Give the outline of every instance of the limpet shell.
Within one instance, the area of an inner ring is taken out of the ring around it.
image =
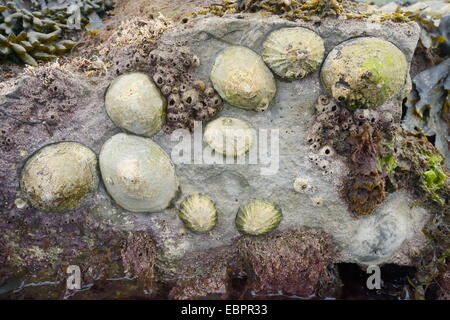
[[[215,152],[229,156],[234,156],[236,157],[244,154],[249,151],[253,143],[254,128],[247,122],[236,118],[226,117],[221,117],[209,123],[206,128],[204,134],[204,140]]]
[[[119,133],[108,140],[103,146],[99,156],[100,168],[105,186],[108,192],[118,205],[132,212],[158,212],[167,208],[176,195],[179,184],[175,171],[174,166],[168,155],[154,142],[150,139],[142,137],[121,133]]]
[[[276,205],[267,201],[258,199],[247,203],[240,207],[235,220],[236,226],[239,232],[249,235],[261,235],[269,232],[278,227],[282,219],[282,210]]]
[[[276,93],[276,85],[274,77],[260,56],[250,49],[240,46],[233,46],[225,49],[216,58],[210,77],[214,87],[222,98],[230,104],[236,107],[248,110],[261,111],[265,111],[269,106]]]
[[[84,198],[91,192],[97,189],[99,180],[96,167],[97,165],[97,159],[94,152],[81,144],[74,142],[62,142],[54,144],[48,145],[33,154],[26,162],[22,170],[20,180],[20,186],[23,194],[33,207],[46,211],[60,211],[77,209]]]
[[[105,96],[105,105],[107,113],[115,125],[131,133],[149,137],[160,131],[165,122],[167,102],[151,78],[145,74],[141,73],[128,73],[120,76],[113,81],[109,87]]]
[[[194,193],[184,199],[180,206],[179,211],[179,217],[183,222],[186,228],[194,232],[201,233],[205,233],[210,231],[216,226],[217,222],[218,215],[217,210],[214,204],[209,196],[199,193]]]
[[[329,93],[341,104],[350,109],[363,108],[371,108],[376,107],[388,101],[398,94],[405,85],[407,78],[408,64],[404,54],[393,44],[385,40],[373,37],[362,37],[349,40],[342,43],[333,49],[326,58],[321,71],[321,77],[323,84]]]
[[[281,28],[270,33],[263,45],[263,50],[262,57],[271,70],[280,77],[284,79],[290,80],[302,78],[312,73],[319,67],[323,60],[325,51],[323,39],[316,33],[308,29],[301,27],[291,27],[289,28]]]

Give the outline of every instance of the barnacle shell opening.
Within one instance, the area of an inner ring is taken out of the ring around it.
[[[269,106],[276,93],[276,85],[274,77],[260,56],[250,49],[240,46],[233,46],[225,49],[218,55],[213,66],[210,77],[214,87],[222,98],[230,104],[236,107],[249,110],[260,111],[265,111]]]
[[[262,200],[255,200],[250,202],[249,202],[240,207],[235,220],[236,226],[239,232],[250,235],[261,235],[269,232],[278,227],[282,219],[282,213],[280,208],[272,203]]]
[[[98,187],[97,160],[95,153],[81,144],[74,142],[60,142],[62,143],[53,144],[46,146],[39,150],[30,157],[25,164],[21,172],[20,183],[21,189],[26,199],[30,202],[33,207],[46,211],[60,211],[76,209],[87,195]]]
[[[179,211],[179,217],[183,222],[186,228],[187,228],[194,232],[203,233],[211,231],[215,227],[217,223],[218,214],[215,206],[210,197],[206,195],[198,193],[194,193],[185,199],[184,199],[180,206]]]
[[[302,78],[315,71],[319,67],[323,60],[325,51],[323,39],[316,33],[308,29],[300,27],[293,27],[291,28],[281,28],[270,33],[263,45],[263,51],[262,55],[265,62],[275,74],[284,79],[297,79]]]
[[[120,133],[109,139],[103,146],[99,156],[100,168],[103,180],[107,190],[116,203],[127,210],[134,212],[157,212],[166,209],[176,194],[179,186],[178,179],[175,172],[174,166],[168,155],[154,142],[151,139]]]
[[[105,96],[105,105],[107,113],[113,122],[119,127],[134,134],[146,136],[150,137],[159,131],[165,123],[167,102],[160,92],[158,88],[150,77],[142,73],[131,73],[122,75],[115,79],[109,87]]]
[[[204,135],[205,142],[216,152],[229,156],[234,156],[236,157],[244,154],[249,151],[253,144],[254,134],[254,130],[250,123],[236,118],[226,117],[221,117],[208,124],[205,130]]]
[[[405,85],[408,68],[408,64],[404,55],[396,46],[385,40],[373,37],[362,37],[349,40],[342,43],[333,49],[326,58],[321,71],[321,77],[323,84],[328,92],[340,103],[351,109],[358,108],[370,108],[378,106],[393,98]]]

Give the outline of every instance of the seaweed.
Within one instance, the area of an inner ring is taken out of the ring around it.
[[[72,30],[80,30],[89,23],[91,28],[97,29],[101,27],[99,14],[103,14],[112,7],[110,0],[90,0],[42,1],[20,1],[8,2],[0,0],[0,57],[17,57],[12,60],[33,66],[37,66],[37,61],[55,59],[57,55],[67,53],[75,46],[76,42],[67,38],[67,34]]]
[[[365,10],[367,7],[363,4],[357,3],[347,0],[257,0],[239,0],[235,1],[225,0],[221,3],[208,6],[203,10],[196,13],[199,14],[205,14],[210,13],[214,15],[221,16],[238,12],[251,13],[260,11],[278,15],[289,20],[301,19],[306,21],[315,20],[328,16],[338,16],[342,15],[348,18],[360,18],[367,17]]]

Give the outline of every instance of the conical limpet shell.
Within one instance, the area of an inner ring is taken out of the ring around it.
[[[386,102],[399,93],[406,83],[408,66],[405,56],[396,46],[385,40],[373,37],[362,37],[349,40],[342,43],[333,49],[326,58],[321,71],[321,78],[325,87],[340,104],[344,105],[350,109],[361,108],[372,108],[380,105]]]
[[[282,213],[280,208],[273,203],[262,200],[255,200],[250,202],[249,202],[240,207],[235,220],[236,226],[239,232],[250,235],[261,235],[269,232],[278,227],[282,219]]]
[[[26,198],[33,207],[46,211],[60,211],[76,209],[84,198],[98,187],[97,160],[95,153],[81,144],[74,142],[63,142],[52,144],[44,147],[35,153],[28,159],[21,172],[20,183],[21,189]]]
[[[150,137],[159,131],[165,122],[166,114],[166,101],[151,78],[145,74],[141,73],[130,73],[119,76],[112,82],[107,91],[105,98],[105,105],[107,113],[115,125],[129,132],[139,135]]]
[[[265,111],[269,106],[276,93],[276,84],[273,75],[264,63],[261,57],[253,51],[245,47],[239,46],[233,46],[225,49],[216,58],[210,77],[214,87],[223,99],[233,106],[248,110]]]
[[[302,78],[315,71],[319,67],[323,60],[325,48],[324,47],[324,42],[321,37],[314,32],[308,29],[300,27],[293,27],[289,28],[281,28],[270,33],[263,45],[263,59],[275,74],[284,79],[290,80],[295,79]]]
[[[234,156],[236,157],[245,154],[251,147],[253,143],[254,128],[247,122],[236,118],[226,117],[221,117],[207,124],[204,135],[205,142],[214,150],[219,153],[229,156]]]
[[[167,154],[154,142],[151,139],[120,133],[109,139],[103,146],[99,156],[100,168],[103,180],[107,190],[116,203],[127,210],[134,212],[157,212],[167,208],[176,194],[179,186],[178,179],[175,173],[174,165]]]
[[[214,204],[209,196],[202,194],[198,193],[194,193],[184,199],[180,206],[179,213],[179,217],[183,222],[186,228],[194,232],[203,233],[209,232],[216,226],[217,222],[217,210]]]

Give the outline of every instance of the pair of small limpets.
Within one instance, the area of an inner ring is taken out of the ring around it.
[[[276,205],[267,201],[258,199],[248,202],[240,207],[236,216],[235,221],[236,226],[239,232],[249,235],[260,235],[268,233],[278,227],[282,219],[282,210]],[[205,233],[210,231],[216,226],[218,219],[218,210],[209,196],[199,193],[194,193],[184,199],[179,208],[179,216],[186,228],[197,233]]]

